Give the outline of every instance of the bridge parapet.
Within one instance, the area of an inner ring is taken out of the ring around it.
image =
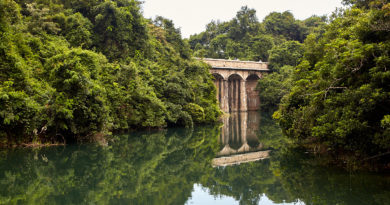
[[[213,69],[226,69],[243,70],[262,71],[269,71],[267,62],[244,61],[232,60],[218,59],[204,58],[202,60],[212,66]]]

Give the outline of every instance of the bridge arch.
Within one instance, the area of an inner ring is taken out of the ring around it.
[[[262,73],[269,71],[267,63],[250,61],[225,60],[221,59],[207,59],[201,59],[212,67],[210,70],[214,77],[214,82],[217,89],[217,98],[220,104],[221,109],[225,112],[246,111],[259,109],[260,102],[258,94],[256,89],[257,81],[262,78]]]
[[[243,80],[245,79],[241,74],[237,73],[232,73],[234,74],[230,74],[228,77],[228,80],[232,79],[236,79]]]
[[[214,77],[219,76],[223,78],[225,80],[227,80],[227,76],[226,73],[222,72],[220,72],[217,70],[210,70],[210,71],[213,76]]]
[[[246,81],[250,81],[255,80],[256,81],[260,79],[260,76],[258,74],[254,73],[250,74],[249,74],[246,79]]]
[[[219,80],[220,79],[225,80],[224,76],[219,73],[215,73],[217,72],[213,73],[212,74],[213,78],[214,76],[214,80]]]
[[[221,131],[220,139],[218,140],[225,146],[221,150],[217,155],[220,156],[236,154],[244,153],[250,151],[258,151],[262,149],[263,145],[259,141],[257,136],[258,130],[258,121],[260,117],[256,111],[254,112],[241,112],[231,113],[228,118],[223,118],[224,125]]]

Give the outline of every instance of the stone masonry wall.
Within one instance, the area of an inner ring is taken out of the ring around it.
[[[245,61],[230,60],[216,59],[210,59],[206,58],[202,60],[215,68],[231,68],[240,70],[241,69],[246,69],[257,70],[268,71],[268,63],[263,62]]]

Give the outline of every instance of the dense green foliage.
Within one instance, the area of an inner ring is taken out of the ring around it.
[[[259,80],[257,87],[261,101],[261,109],[264,111],[271,112],[276,111],[283,96],[287,94],[290,91],[292,82],[291,76],[295,67],[289,66],[283,66],[279,72],[274,72],[264,76],[263,79]]]
[[[344,1],[355,5],[344,11],[334,15],[330,24],[326,26],[326,32],[321,35],[311,34],[304,43],[305,51],[304,57],[292,75],[293,85],[289,94],[283,99],[279,110],[275,115],[286,134],[300,143],[321,145],[322,149],[334,153],[350,153],[362,160],[367,157],[390,152],[389,118],[390,114],[390,73],[389,69],[390,61],[390,4],[386,1]]]
[[[218,58],[263,61],[268,61],[271,54],[269,51],[275,47],[287,41],[294,41],[303,42],[307,35],[312,32],[321,32],[322,27],[326,21],[326,17],[313,16],[303,21],[295,19],[291,12],[287,11],[282,13],[274,12],[267,15],[263,21],[259,22],[256,16],[256,11],[245,6],[238,11],[236,17],[227,22],[217,22],[213,21],[206,26],[206,30],[200,34],[192,35],[189,40],[189,44],[194,51],[194,55],[199,57]]]
[[[0,143],[16,143],[36,141],[72,141],[87,140],[96,133],[134,128],[163,127],[173,125],[190,126],[194,123],[215,122],[220,114],[215,96],[216,92],[207,65],[192,58],[189,44],[181,38],[180,30],[175,28],[172,21],[159,17],[153,21],[145,19],[140,11],[140,2],[136,0],[95,1],[0,0]]]
[[[276,46],[269,51],[270,56],[269,61],[270,59],[269,68],[274,72],[264,75],[263,79],[259,80],[257,87],[261,101],[261,109],[264,111],[272,112],[276,110],[283,96],[287,94],[290,90],[292,85],[292,76],[295,67],[300,61],[303,56],[304,50],[302,44],[296,41],[286,41],[280,45]]]
[[[269,111],[275,111],[282,97],[290,91],[292,81],[291,76],[294,67],[298,65],[304,53],[304,49],[302,43],[308,35],[314,33],[319,34],[323,33],[327,20],[327,16],[313,16],[302,21],[296,20],[292,14],[288,11],[282,13],[274,12],[267,15],[263,21],[259,22],[256,16],[256,11],[247,7],[242,7],[233,20],[226,22],[212,22],[207,25],[206,31],[190,37],[189,42],[194,51],[194,55],[200,57],[234,59],[260,61],[269,61],[269,67],[274,73],[264,76],[259,82],[258,88],[260,96],[262,110]]]
[[[189,43],[198,57],[223,58],[238,58],[242,60],[267,61],[272,72],[260,79],[257,87],[260,95],[262,110],[272,112],[279,109],[273,116],[278,120],[286,135],[297,142],[307,145],[314,145],[315,150],[327,151],[331,153],[351,155],[355,156],[359,159],[389,153],[390,149],[390,110],[389,106],[390,100],[390,74],[388,69],[390,62],[389,52],[390,48],[390,5],[388,0],[343,0],[344,5],[351,6],[345,9],[338,9],[330,18],[314,16],[303,21],[295,20],[291,13],[287,12],[269,14],[262,22],[258,22],[255,10],[244,7],[238,12],[235,18],[227,22],[211,22],[203,33],[191,36]]]

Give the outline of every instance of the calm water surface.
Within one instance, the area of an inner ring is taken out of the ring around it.
[[[280,130],[268,117],[254,113],[237,113],[224,120],[224,125],[211,127],[207,126],[197,127],[193,129],[173,129],[157,132],[139,132],[126,135],[117,135],[107,146],[85,145],[31,149],[0,150],[0,204],[180,204],[262,204],[266,205],[281,204],[300,204],[304,205],[319,204],[337,204],[348,205],[371,204],[385,205],[390,203],[390,177],[386,175],[350,172],[322,166],[322,160],[303,151],[286,148],[286,140],[282,135]],[[253,158],[257,153],[267,153],[271,150],[269,157]]]

